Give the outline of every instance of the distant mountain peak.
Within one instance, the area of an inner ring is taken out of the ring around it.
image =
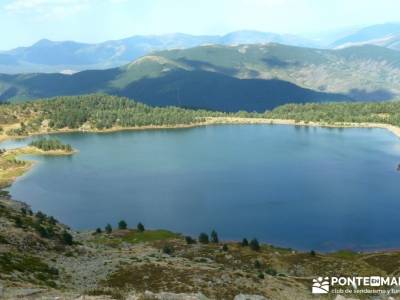
[[[359,30],[354,33],[340,39],[334,42],[331,46],[333,48],[342,48],[364,44],[371,44],[379,46],[391,48],[396,50],[400,50],[399,44],[400,42],[400,23],[385,23],[383,24],[379,24],[366,27]]]
[[[45,39],[42,39],[38,41],[34,44],[32,45],[35,46],[44,46],[51,45],[55,43],[57,43],[52,41],[48,39],[43,38]]]

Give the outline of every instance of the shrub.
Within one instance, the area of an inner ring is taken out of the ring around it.
[[[222,249],[224,251],[228,251],[228,245],[227,244],[223,244]]]
[[[118,224],[118,228],[121,230],[123,230],[127,229],[127,223],[123,220],[121,220]]]
[[[265,273],[271,275],[271,276],[275,276],[277,275],[277,271],[270,266],[265,270]]]
[[[173,249],[172,247],[168,245],[164,245],[163,249],[162,250],[163,253],[169,255],[171,255],[173,253]]]
[[[62,240],[63,243],[67,245],[72,245],[73,243],[73,238],[71,234],[66,231],[63,231],[61,236]]]
[[[49,238],[49,234],[46,228],[39,224],[36,224],[35,227],[36,230],[42,238]]]
[[[36,214],[36,218],[37,218],[39,222],[43,222],[46,218],[46,215],[40,211],[39,210]]]
[[[102,229],[101,228],[97,228],[95,232],[97,234],[101,234],[102,233]]]
[[[145,227],[144,226],[140,221],[137,226],[137,230],[140,232],[144,232],[145,231]]]
[[[195,244],[196,242],[197,241],[190,236],[185,236],[185,240],[187,244]]]
[[[214,230],[212,230],[211,235],[211,242],[214,243],[219,243],[219,240],[217,232]]]
[[[311,250],[310,253],[311,256],[315,257],[316,256],[316,252],[313,250]]]
[[[53,216],[50,216],[48,219],[49,223],[52,225],[56,225],[57,221]]]
[[[14,222],[16,227],[17,227],[21,228],[23,224],[23,223],[20,217],[15,217]]]
[[[112,226],[109,224],[107,224],[105,228],[106,233],[110,234],[112,231]]]
[[[258,276],[259,279],[264,279],[265,277],[263,273],[259,273]]]
[[[244,238],[241,243],[241,246],[245,247],[249,245],[248,240],[245,238]]]
[[[209,236],[205,233],[200,233],[199,237],[198,239],[200,243],[204,244],[208,244],[209,242]]]
[[[260,250],[260,246],[258,240],[254,238],[254,239],[251,240],[249,244],[250,248],[255,251],[259,251]]]

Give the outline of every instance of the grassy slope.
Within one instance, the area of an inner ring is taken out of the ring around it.
[[[182,236],[163,230],[146,230],[143,234],[131,229],[123,230],[114,230],[111,234],[88,232],[72,232],[76,243],[72,245],[63,244],[58,235],[65,229],[63,225],[53,221],[47,216],[41,219],[35,214],[31,215],[29,208],[20,203],[5,199],[0,199],[0,224],[4,230],[0,234],[0,281],[5,289],[6,296],[12,299],[19,298],[29,289],[42,288],[35,297],[56,296],[70,297],[77,294],[110,295],[119,299],[134,291],[141,294],[147,290],[157,293],[163,291],[178,293],[200,292],[211,298],[223,299],[231,299],[239,293],[262,295],[270,299],[310,299],[311,278],[318,276],[354,275],[365,276],[375,275],[388,276],[398,274],[400,267],[399,261],[400,253],[396,251],[369,253],[357,253],[349,251],[342,251],[324,254],[320,253],[314,254],[279,248],[263,244],[260,251],[254,251],[235,242],[227,242],[227,250],[222,250],[222,244],[186,244]],[[36,229],[38,222],[45,227],[52,226],[54,234],[48,237],[42,237]],[[162,254],[165,248],[169,248],[169,254]],[[16,219],[20,220],[17,227]]]

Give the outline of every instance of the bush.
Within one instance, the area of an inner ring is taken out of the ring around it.
[[[197,241],[190,236],[185,236],[185,240],[187,244],[195,244],[196,242]]]
[[[316,256],[316,252],[313,250],[311,250],[310,253],[311,256],[315,257]]]
[[[217,232],[214,230],[212,230],[211,235],[211,242],[214,243],[219,243],[219,240]]]
[[[73,243],[73,238],[71,234],[66,231],[63,231],[61,236],[62,240],[63,243],[67,245],[72,245]]]
[[[252,239],[249,244],[250,248],[255,251],[259,251],[260,250],[260,246],[258,240],[256,239]]]
[[[51,216],[48,218],[48,222],[52,225],[56,225],[57,221],[53,216]]]
[[[199,237],[198,239],[200,243],[204,244],[208,244],[209,242],[209,236],[205,233],[200,233]]]
[[[230,250],[228,248],[228,245],[227,244],[223,244],[222,249],[222,250],[226,252],[226,251]]]
[[[97,228],[95,232],[97,234],[101,234],[102,233],[102,229],[101,228]]]
[[[265,273],[271,275],[271,276],[275,276],[277,275],[277,271],[271,267],[269,265],[265,271]]]
[[[137,226],[137,230],[140,232],[144,232],[145,231],[145,227],[144,226],[140,221]]]
[[[263,273],[259,273],[258,276],[259,279],[264,279],[265,277]]]
[[[14,222],[16,227],[22,228],[21,227],[23,226],[23,223],[20,217],[15,217]]]
[[[43,238],[49,238],[49,234],[46,228],[41,225],[40,222],[38,222],[34,224],[34,227],[37,233]]]
[[[40,211],[39,210],[36,214],[36,218],[37,218],[39,222],[43,222],[46,218],[46,215]]]
[[[121,230],[123,230],[127,229],[127,223],[123,220],[121,220],[118,224],[118,228]]]
[[[245,238],[244,238],[241,243],[241,246],[246,247],[249,245],[248,240]]]
[[[109,224],[107,224],[105,228],[106,233],[110,234],[112,231],[112,226]]]
[[[169,255],[171,255],[173,253],[173,249],[172,247],[168,245],[164,245],[163,249],[162,250],[163,253]]]

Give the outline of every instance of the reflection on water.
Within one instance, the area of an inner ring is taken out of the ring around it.
[[[387,248],[400,246],[400,236],[397,231],[400,207],[400,174],[395,169],[400,160],[398,140],[390,133],[381,129],[334,129],[309,127],[254,125],[238,126],[233,125],[174,130],[123,132],[108,134],[65,134],[57,136],[80,152],[72,157],[35,157],[39,162],[31,172],[17,181],[10,190],[13,196],[32,205],[34,210],[41,210],[76,228],[93,228],[124,219],[132,226],[141,220],[147,227],[164,228],[196,235],[200,232],[215,229],[225,239],[257,238],[278,245],[304,249],[329,250],[343,248]],[[9,147],[19,146],[28,141],[6,142]]]

